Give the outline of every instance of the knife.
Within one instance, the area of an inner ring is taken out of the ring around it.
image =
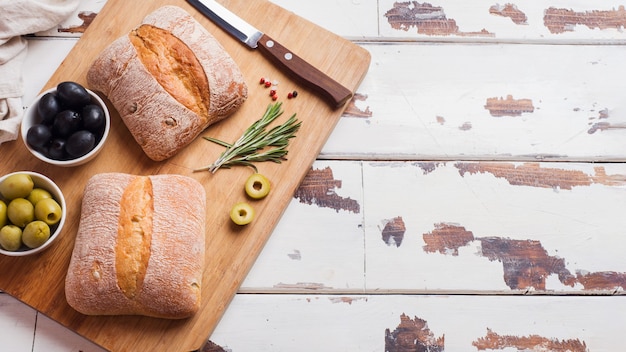
[[[351,91],[307,62],[266,34],[260,31],[242,19],[214,0],[187,0],[190,4],[228,33],[253,49],[259,48],[261,52],[278,66],[282,67],[288,73],[322,96],[334,109],[344,106],[347,100],[353,96]]]

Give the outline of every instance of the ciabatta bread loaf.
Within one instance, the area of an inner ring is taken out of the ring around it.
[[[165,6],[145,17],[141,25],[109,45],[92,64],[86,76],[89,87],[104,94],[112,103],[131,133],[148,157],[157,161],[169,158],[191,142],[208,126],[227,117],[237,110],[247,98],[247,87],[239,67],[216,39],[188,13],[179,7]]]
[[[83,197],[79,227],[65,282],[65,290],[67,301],[71,307],[86,315],[142,315],[162,318],[177,319],[191,316],[198,310],[201,298],[201,285],[205,248],[205,214],[206,202],[204,188],[195,180],[185,176],[173,175],[140,176],[118,173],[106,173],[93,176],[87,183]]]

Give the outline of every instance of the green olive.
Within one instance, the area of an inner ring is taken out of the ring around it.
[[[0,246],[4,249],[8,251],[17,251],[21,246],[22,242],[21,237],[22,239],[22,229],[14,225],[4,225],[0,230]]]
[[[22,228],[34,220],[34,207],[31,202],[23,198],[16,198],[11,201],[8,205],[7,210],[7,215],[9,220],[12,224]]]
[[[50,192],[44,189],[40,188],[34,188],[30,193],[27,198],[33,205],[36,205],[40,200],[45,199],[49,199],[53,198],[53,197]]]
[[[50,228],[46,223],[42,221],[37,220],[29,223],[24,229],[22,235],[22,241],[27,247],[32,248],[30,249],[39,247],[45,243],[50,237]]]
[[[258,173],[254,173],[246,180],[245,185],[245,190],[248,196],[254,199],[259,199],[263,198],[269,194],[270,190],[270,183],[268,179],[263,175]]]
[[[8,176],[0,185],[0,193],[4,196],[6,200],[10,201],[16,198],[26,198],[34,188],[34,184],[31,176],[27,174],[18,173]]]
[[[1,228],[6,225],[8,221],[7,212],[7,206],[5,202],[1,200],[0,201],[0,228]]]
[[[234,205],[231,210],[230,213],[231,220],[238,225],[246,225],[250,223],[254,218],[255,213],[253,208],[248,204],[244,202],[241,202]]]
[[[43,199],[36,204],[34,210],[35,214],[35,218],[44,222],[48,225],[53,225],[57,223],[61,220],[62,210],[59,204],[55,200],[51,198],[46,198],[48,199]]]

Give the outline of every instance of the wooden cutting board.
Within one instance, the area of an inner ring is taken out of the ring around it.
[[[270,235],[301,181],[308,171],[340,117],[344,109],[332,109],[309,90],[293,81],[271,65],[259,52],[249,49],[228,35],[182,0],[127,1],[123,0],[109,0],[105,6],[43,89],[51,88],[62,81],[73,80],[86,85],[86,72],[91,62],[110,42],[127,33],[141,22],[144,16],[163,5],[177,5],[189,12],[217,38],[240,66],[249,87],[249,98],[238,112],[226,120],[209,128],[204,134],[226,141],[235,141],[250,124],[261,116],[271,101],[269,90],[258,83],[262,76],[278,83],[276,87],[285,112],[280,122],[294,113],[303,121],[302,127],[290,144],[288,160],[281,164],[267,163],[259,164],[259,171],[271,179],[272,191],[264,200],[252,202],[257,214],[255,221],[248,226],[239,228],[231,223],[227,212],[234,203],[246,199],[243,189],[244,180],[253,172],[250,168],[221,169],[214,174],[192,170],[214,162],[223,148],[199,138],[173,158],[163,162],[155,162],[148,159],[133,139],[112,106],[112,129],[106,146],[95,160],[85,165],[73,168],[61,168],[48,165],[30,156],[20,140],[0,146],[0,174],[23,170],[32,170],[45,174],[57,182],[67,198],[68,219],[59,240],[41,255],[23,258],[0,257],[0,289],[107,349],[115,351],[188,351],[200,348],[215,327]],[[206,264],[204,273],[201,311],[191,318],[179,321],[132,316],[97,317],[81,315],[68,306],[64,294],[64,281],[80,217],[80,204],[85,184],[91,176],[104,172],[121,172],[144,175],[173,173],[190,176],[205,186],[208,198]],[[261,0],[226,0],[221,3],[286,46],[354,92],[369,69],[370,56],[367,51],[267,1]],[[299,93],[296,99],[287,99],[287,93],[295,89]]]

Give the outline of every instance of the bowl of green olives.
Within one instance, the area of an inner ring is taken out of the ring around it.
[[[64,225],[66,217],[66,204],[64,196],[58,186],[46,176],[38,173],[27,171],[19,171],[0,177],[0,254],[11,256],[25,256],[38,253],[49,247],[59,235]]]
[[[27,149],[37,158],[50,164],[66,167],[78,166],[92,160],[100,152],[104,145],[110,129],[110,117],[109,112],[104,102],[98,95],[78,83],[70,81],[60,82],[56,87],[42,92],[27,109],[21,124],[21,135]]]

